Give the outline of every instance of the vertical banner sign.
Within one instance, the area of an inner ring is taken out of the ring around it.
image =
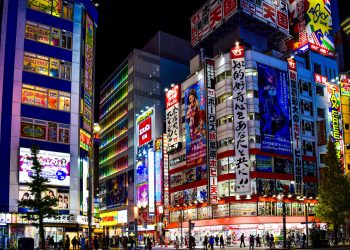
[[[296,194],[301,194],[302,188],[302,179],[303,175],[302,162],[302,146],[300,128],[300,112],[299,108],[300,106],[299,93],[298,91],[299,89],[297,77],[296,62],[295,60],[290,58],[288,61],[289,83],[290,87],[290,102],[292,121],[292,125],[293,155],[294,173],[296,188],[295,190]]]
[[[166,92],[166,131],[168,138],[168,152],[178,148],[180,140],[181,140],[180,119],[179,105],[180,101],[180,85],[176,84]]]
[[[248,134],[248,122],[246,93],[245,70],[244,50],[244,46],[236,46],[231,48],[230,52],[232,64],[233,93],[234,126],[234,146],[236,161],[236,192],[239,194],[250,194],[250,185],[251,187],[250,178],[249,153]]]
[[[215,99],[216,101],[215,92],[215,76],[214,72],[215,68],[215,64],[214,60],[206,59],[205,62],[205,82],[207,90],[207,120],[208,128],[207,126],[208,134],[208,142],[207,146],[208,150],[209,175],[209,184],[208,182],[209,190],[209,195],[210,193],[209,202],[212,204],[218,204],[218,193],[217,170],[217,161],[216,156],[217,152],[216,141],[216,120]]]
[[[156,205],[161,205],[162,203],[162,187],[163,183],[162,162],[162,149],[163,151],[162,144],[162,138],[157,138],[155,141],[155,199]]]
[[[83,88],[84,90],[82,95],[83,101],[83,128],[87,131],[91,133],[92,121],[92,106],[93,100],[92,102],[93,80],[93,46],[94,26],[92,21],[88,15],[86,15],[85,43],[85,55],[84,78],[84,83]]]
[[[350,76],[343,74],[341,75],[340,76],[341,91],[341,95],[344,96],[348,96],[349,98],[350,94]]]
[[[336,149],[337,157],[340,163],[341,163],[342,169],[344,172],[343,149],[342,124],[341,114],[340,91],[339,86],[332,84],[328,83],[327,90],[328,90],[329,106],[329,111],[328,118],[330,126],[330,133]]]
[[[163,198],[164,206],[166,207],[170,205],[169,198],[169,172],[168,155],[167,151],[168,143],[167,134],[163,134],[163,178],[164,182],[163,187]]]
[[[148,152],[148,189],[149,195],[148,193],[149,200],[148,205],[149,203],[149,214],[155,214],[155,165],[154,158],[155,152],[152,150],[154,149],[149,149]]]

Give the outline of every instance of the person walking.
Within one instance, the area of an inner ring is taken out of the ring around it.
[[[175,242],[175,246],[176,250],[180,249],[179,248],[180,243],[179,242],[178,236],[176,236]]]
[[[305,248],[306,238],[305,232],[304,234],[303,232],[302,239],[302,248]]]
[[[65,246],[65,250],[69,250],[70,248],[70,239],[68,235],[66,235]]]
[[[205,235],[203,243],[204,247],[205,250],[209,249],[208,248],[208,239],[207,235]]]
[[[86,248],[86,241],[84,236],[80,235],[80,244],[81,250],[85,250]]]
[[[210,248],[212,250],[214,249],[214,240],[215,242],[214,237],[212,234],[209,238],[209,242]]]
[[[224,248],[224,242],[223,235],[221,235],[219,240],[220,242],[220,249],[221,247]]]
[[[249,245],[251,246],[248,248],[253,250],[254,248],[254,244],[255,240],[253,235],[250,235],[249,240]]]
[[[219,236],[217,234],[215,238],[216,246],[220,245],[219,244]]]
[[[55,244],[53,236],[51,236],[48,242],[49,249],[54,249],[55,248]]]
[[[259,235],[259,233],[256,237],[256,247],[261,247],[261,239]]]
[[[269,238],[269,240],[270,250],[274,245],[274,237],[272,233]]]
[[[245,248],[246,246],[245,245],[244,238],[244,234],[243,232],[240,238],[240,249],[242,247],[242,243]]]

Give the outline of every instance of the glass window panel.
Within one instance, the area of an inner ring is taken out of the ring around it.
[[[46,125],[34,124],[33,136],[35,139],[46,140]]]
[[[52,28],[51,31],[51,45],[56,46],[60,46],[60,39],[61,33],[60,29],[54,28]]]
[[[34,105],[42,107],[47,107],[47,93],[37,91],[33,92],[35,93],[35,103]]]
[[[57,111],[58,107],[58,91],[53,90],[49,90],[48,105],[49,108],[52,109],[56,109]]]
[[[36,72],[36,59],[30,56],[26,55],[25,57],[24,55],[24,63],[23,67],[25,71],[34,72]]]
[[[61,17],[62,11],[62,0],[53,0],[52,13],[52,15],[57,17]]]
[[[48,122],[48,141],[53,142],[57,142],[57,125],[59,124],[52,122]]]
[[[37,24],[31,22],[27,22],[26,24],[25,37],[26,39],[37,40],[37,36],[38,30]]]
[[[24,89],[23,87],[22,92],[22,103],[27,104],[34,105],[35,103],[35,92],[34,90]]]
[[[27,3],[28,8],[30,8],[34,10],[40,11],[49,14],[51,14],[52,4],[52,0],[28,0]]]
[[[49,44],[50,34],[50,28],[47,26],[39,25],[38,29],[37,30],[37,41],[47,44]]]
[[[48,71],[49,62],[48,60],[42,59],[37,58],[35,61],[36,69],[36,73],[42,74],[44,75],[48,75],[49,69]]]

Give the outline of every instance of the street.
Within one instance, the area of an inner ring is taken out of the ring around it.
[[[166,249],[171,250],[175,250],[174,246],[164,247],[157,246],[152,248],[154,250],[164,250]],[[337,250],[341,250],[350,249],[350,246],[346,247],[329,247],[329,249]],[[238,246],[236,247],[226,247],[223,249],[228,250],[240,249]],[[254,247],[254,249],[260,250],[258,249],[265,250],[270,248],[260,247]],[[203,247],[199,246],[195,248],[198,250],[203,250]],[[306,248],[309,249],[328,249],[326,248]],[[242,250],[245,249],[249,249],[249,246],[248,246],[241,248]],[[188,250],[188,248],[179,248],[179,250]],[[140,246],[139,249],[142,250],[144,249],[144,246]],[[214,250],[216,250],[221,249],[218,247],[214,247]],[[283,249],[281,248],[271,248],[274,249]],[[208,249],[210,249],[209,247]]]

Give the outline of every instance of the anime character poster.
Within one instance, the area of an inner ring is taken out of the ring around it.
[[[38,156],[38,160],[42,168],[42,175],[48,179],[50,185],[61,186],[70,186],[70,155],[67,153],[56,152],[50,151],[40,150]],[[22,183],[31,182],[30,176],[34,174],[34,172],[32,169],[33,164],[31,159],[31,152],[29,148],[20,148],[19,161],[19,182]]]
[[[260,118],[261,147],[262,151],[284,155],[290,155],[291,153],[289,122],[288,93],[287,74],[288,73],[266,65],[257,63],[258,73],[259,101],[259,107],[261,119]]]
[[[206,153],[207,149],[206,136],[206,94],[203,80],[201,80],[194,84],[185,90],[184,103],[185,101],[185,117],[186,139],[186,162],[188,167],[197,166],[206,163]]]
[[[138,186],[137,187],[137,206],[140,207],[147,207],[148,205],[148,185],[146,182],[145,184]]]
[[[106,202],[107,208],[110,208],[120,206],[125,204],[126,202],[126,173],[119,175],[114,178],[110,179],[106,182],[108,192],[106,196]]]

